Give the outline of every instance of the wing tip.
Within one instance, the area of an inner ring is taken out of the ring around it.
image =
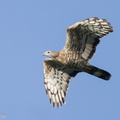
[[[46,93],[48,94],[50,103],[53,106],[53,108],[56,108],[57,107],[57,108],[60,108],[63,104],[66,104],[65,95],[64,96],[61,94],[58,95],[58,92],[55,94],[54,93],[51,93],[50,91]],[[50,92],[50,93],[49,92]],[[50,94],[50,95],[49,95]]]

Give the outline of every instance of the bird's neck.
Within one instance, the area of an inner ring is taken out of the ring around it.
[[[52,55],[52,57],[53,59],[59,56],[59,52],[54,52]]]

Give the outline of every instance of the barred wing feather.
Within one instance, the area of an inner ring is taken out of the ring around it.
[[[66,93],[68,89],[69,81],[71,78],[72,76],[73,78],[72,74],[75,73],[74,76],[77,74],[78,73],[76,73],[72,70],[68,68],[67,68],[63,65],[51,59],[45,59],[44,62],[44,81],[46,92],[48,95],[50,99],[50,103],[53,104],[53,107],[59,106],[58,107],[62,106],[63,102],[64,104],[65,102]]]
[[[114,31],[111,28],[110,23],[107,22],[106,19],[99,19],[96,17],[92,18],[90,18],[76,23],[67,28],[66,43],[64,47],[64,49],[77,52],[79,51],[81,53],[82,59],[83,57],[86,61],[90,61],[88,60],[91,59],[96,50],[96,46],[97,46],[100,40],[98,39],[100,38],[108,34],[108,33]]]

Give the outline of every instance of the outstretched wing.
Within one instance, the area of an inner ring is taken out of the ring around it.
[[[110,23],[106,22],[106,20],[104,19],[99,19],[96,17],[92,18],[90,18],[79,22],[74,24],[69,27],[68,26],[67,33],[67,38],[66,43],[64,47],[64,49],[74,51],[80,52],[82,57],[87,61],[92,58],[93,54],[95,53],[96,47],[99,42],[99,38],[100,38],[108,34],[108,33],[114,31],[111,28]]]
[[[57,104],[58,107],[62,106],[63,103],[65,103],[65,99],[66,93],[67,92],[70,78],[75,76],[78,72],[77,71],[73,71],[72,69],[67,68],[63,65],[60,63],[58,63],[58,62],[51,59],[45,59],[44,62],[44,81],[46,92],[48,95],[50,99],[50,103],[53,104],[53,107],[56,107]]]

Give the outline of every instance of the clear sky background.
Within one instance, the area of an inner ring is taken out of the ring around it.
[[[118,0],[50,0],[0,0],[0,115],[0,119],[13,120],[120,120],[120,1]],[[46,94],[44,89],[43,76],[43,61],[46,57],[41,56],[47,50],[61,51],[66,39],[65,33],[67,27],[77,22],[85,19],[90,17],[95,17],[104,18],[108,20],[112,25],[114,29],[114,32],[103,38],[97,48],[97,51],[90,63],[96,66],[104,69],[110,72],[112,75],[111,79],[108,82],[85,73],[81,73],[71,80],[68,93],[66,99],[68,103],[58,109],[59,108],[54,108],[49,104],[49,100]]]

